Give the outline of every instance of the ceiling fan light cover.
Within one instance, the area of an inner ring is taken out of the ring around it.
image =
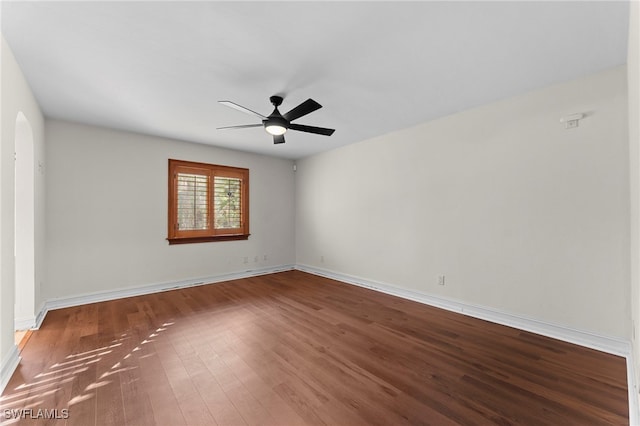
[[[287,128],[277,123],[271,123],[273,124],[268,124],[265,126],[265,130],[272,135],[283,135],[287,130]]]
[[[272,114],[265,120],[263,122],[266,131],[272,135],[276,136],[283,135],[287,131],[289,123],[283,118],[280,115],[276,108]]]

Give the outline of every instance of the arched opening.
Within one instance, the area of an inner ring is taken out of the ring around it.
[[[15,296],[14,317],[16,330],[23,330],[33,327],[35,314],[35,161],[34,143],[32,127],[24,114],[19,112],[16,119],[15,134],[15,177],[14,186],[15,225],[14,245],[15,267]]]

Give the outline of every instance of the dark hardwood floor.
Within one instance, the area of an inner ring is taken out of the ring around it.
[[[40,329],[32,333],[22,352],[22,361],[0,400],[0,423],[12,424],[1,416],[5,410],[32,409],[22,424],[89,425],[316,425],[495,424],[563,425],[628,424],[626,365],[622,358],[296,271],[281,273],[51,311]],[[50,415],[69,418],[54,420],[36,419],[39,409],[48,409]]]

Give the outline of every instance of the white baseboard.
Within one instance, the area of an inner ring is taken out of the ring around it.
[[[10,379],[17,367],[20,361],[19,353],[17,345],[13,345],[11,349],[7,355],[2,360],[0,367],[0,395],[3,392]]]
[[[16,329],[39,328],[49,310],[57,309],[171,290],[280,272],[294,269],[329,278],[433,306],[496,323],[543,335],[616,355],[627,357],[631,354],[631,343],[624,340],[575,329],[517,315],[494,309],[442,297],[400,288],[384,283],[302,264],[296,265],[284,265],[171,282],[165,282],[130,288],[84,294],[75,296],[51,299],[42,304],[36,317],[16,320],[16,324],[24,325]]]
[[[35,329],[39,329],[46,315],[47,310],[46,309],[46,302],[42,302],[42,303],[35,318],[34,330]]]
[[[39,329],[46,314],[46,302],[42,302],[42,303],[36,314],[32,317],[21,318],[14,321],[14,326],[16,331],[21,330],[28,330]]]
[[[14,324],[15,330],[27,330],[35,328],[36,324],[36,318],[34,315],[33,317],[17,318],[14,320]]]
[[[486,307],[475,305],[460,301],[396,287],[389,284],[366,279],[323,269],[312,266],[297,264],[296,269],[302,271],[374,290],[473,317],[504,325],[587,347],[616,355],[625,357],[631,354],[631,347],[630,342],[613,337],[604,336],[586,331],[579,330],[526,317]]]
[[[136,287],[84,294],[75,296],[50,299],[43,304],[34,322],[36,329],[40,327],[48,311],[58,309],[136,296],[178,289],[221,282],[286,271],[294,269],[294,265],[281,265],[277,266],[249,270],[222,274],[185,280],[152,284]]]
[[[630,425],[640,425],[640,407],[638,401],[638,390],[636,380],[631,343],[618,338],[606,336],[521,316],[487,307],[473,305],[468,303],[433,295],[399,288],[389,284],[302,264],[297,264],[294,269],[373,290],[436,307],[495,323],[538,334],[619,356],[626,358]]]

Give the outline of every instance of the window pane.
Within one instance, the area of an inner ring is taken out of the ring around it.
[[[205,175],[188,174],[178,173],[177,191],[178,195],[177,213],[178,227],[179,230],[204,230],[208,229],[209,210],[208,205],[209,194],[208,190],[209,184],[209,177]]]
[[[214,177],[214,200],[215,222],[214,226],[216,229],[235,228],[240,228],[242,223],[241,210],[241,190],[242,180],[237,178]]]

